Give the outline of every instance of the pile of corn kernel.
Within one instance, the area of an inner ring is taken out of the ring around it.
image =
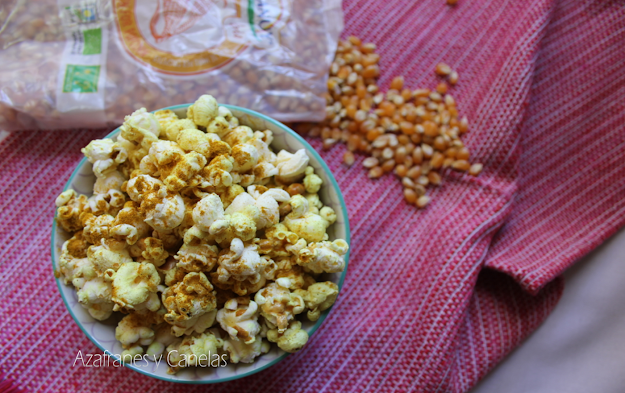
[[[380,72],[378,64],[380,57],[375,51],[375,44],[363,43],[359,38],[352,36],[348,40],[339,42],[335,58],[330,70],[327,96],[326,119],[321,123],[301,123],[294,126],[298,133],[322,138],[324,150],[342,141],[348,146],[344,156],[344,163],[350,167],[355,161],[354,153],[358,152],[370,156],[362,162],[370,178],[379,178],[389,172],[393,172],[401,179],[405,201],[423,209],[430,201],[425,188],[439,185],[442,179],[439,170],[450,168],[477,176],[483,168],[482,164],[469,162],[470,152],[459,137],[468,131],[468,121],[466,117],[459,117],[455,99],[448,90],[458,82],[459,74],[442,62],[435,67],[436,74],[445,79],[438,84],[434,90],[423,88],[412,90],[404,86],[404,78],[400,76],[393,79],[386,94],[380,92],[377,83]]]
[[[338,286],[332,282],[317,282],[321,273],[343,272],[348,244],[340,239],[329,241],[326,229],[337,220],[333,208],[323,205],[319,198],[322,179],[314,173],[305,150],[272,152],[272,131],[256,131],[241,125],[228,109],[219,105],[212,96],[202,95],[188,110],[187,119],[180,119],[171,110],[159,111],[153,114],[141,108],[126,118],[116,142],[111,139],[94,140],[82,150],[92,164],[96,180],[90,198],[67,189],[56,200],[58,225],[73,236],[63,244],[57,275],[76,289],[79,301],[97,321],[108,319],[114,311],[125,314],[115,329],[115,336],[124,348],[123,356],[146,355],[154,361],[166,355],[172,374],[184,365],[192,367],[213,354],[226,355],[232,363],[251,363],[274,343],[284,351],[295,352],[306,344],[308,337],[296,315],[304,313],[313,322],[333,304],[338,294]]]

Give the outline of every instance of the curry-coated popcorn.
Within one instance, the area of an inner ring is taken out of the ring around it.
[[[123,355],[144,354],[153,361],[168,356],[171,373],[197,365],[201,356],[218,355],[233,363],[250,363],[270,350],[272,342],[286,352],[295,352],[306,344],[308,337],[298,318],[314,321],[336,301],[338,285],[320,279],[319,274],[342,272],[348,244],[343,240],[328,241],[327,229],[338,219],[333,209],[324,205],[318,196],[324,181],[315,172],[305,150],[275,152],[271,149],[272,131],[255,131],[244,125],[226,108],[220,106],[212,96],[203,95],[188,109],[187,118],[180,118],[170,109],[151,113],[142,108],[127,116],[116,141],[108,139],[93,141],[82,150],[93,166],[96,179],[93,196],[81,195],[72,190],[65,191],[56,199],[58,224],[73,236],[63,244],[57,273],[65,284],[75,286],[80,304],[97,320],[106,320],[114,313],[126,314],[117,325],[116,336],[124,348]]]

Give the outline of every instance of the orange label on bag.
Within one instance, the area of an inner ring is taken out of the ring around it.
[[[135,60],[156,70],[167,74],[182,75],[205,73],[222,67],[230,62],[248,47],[250,34],[255,36],[253,23],[254,17],[253,7],[242,6],[241,0],[113,0],[114,8],[119,36],[124,48]]]

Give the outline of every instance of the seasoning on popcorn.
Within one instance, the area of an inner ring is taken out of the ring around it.
[[[63,245],[58,274],[65,284],[76,288],[80,304],[96,319],[105,320],[115,312],[125,314],[116,327],[116,339],[122,343],[125,355],[143,355],[154,361],[167,356],[171,374],[185,367],[199,366],[199,357],[221,356],[233,363],[250,363],[270,350],[272,342],[286,352],[295,352],[306,344],[309,337],[299,321],[305,313],[310,321],[319,320],[320,313],[332,306],[338,296],[338,285],[320,278],[319,274],[343,271],[348,244],[342,239],[328,241],[327,228],[337,220],[335,210],[323,204],[318,195],[323,183],[309,163],[305,150],[273,152],[270,146],[273,139],[272,131],[255,131],[244,125],[225,107],[220,107],[213,97],[204,94],[189,108],[186,119],[180,119],[173,111],[165,110],[152,114],[141,108],[127,117],[117,141],[107,139],[93,141],[82,151],[93,165],[97,180],[91,198],[68,189],[56,199],[58,224],[73,236]]]

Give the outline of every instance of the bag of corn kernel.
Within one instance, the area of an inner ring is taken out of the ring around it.
[[[0,3],[0,129],[49,129],[108,126],[121,123],[125,115],[140,107],[150,110],[190,102],[200,94],[211,94],[221,102],[253,109],[282,121],[321,120],[324,116],[327,71],[331,63],[343,25],[341,0],[39,0],[5,0]]]

